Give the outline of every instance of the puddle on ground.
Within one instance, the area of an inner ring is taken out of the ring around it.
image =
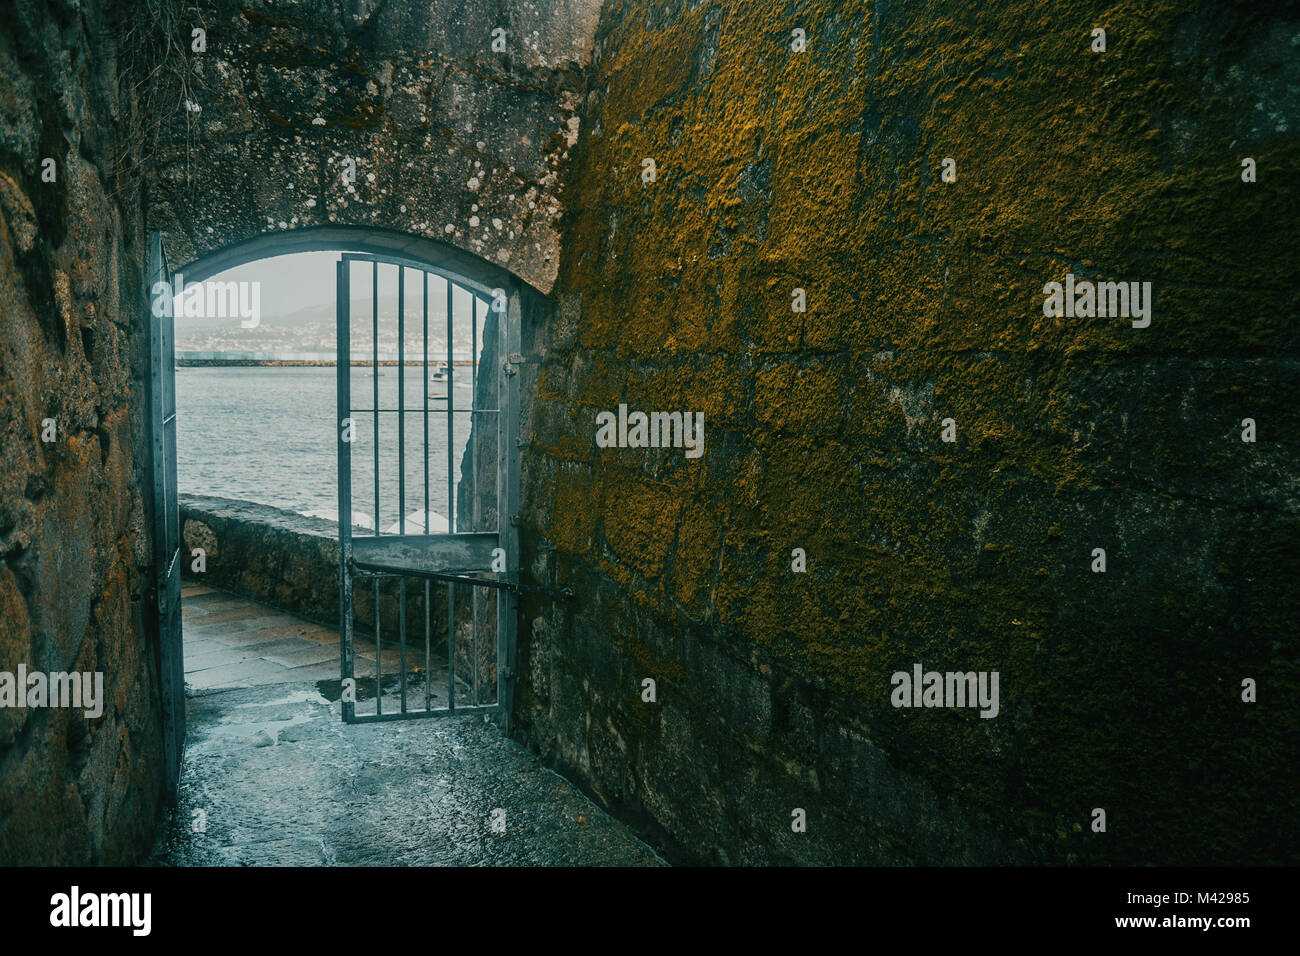
[[[342,686],[341,679],[327,679],[315,682],[320,695],[324,697],[326,703],[337,703],[342,697]],[[372,676],[356,676],[356,694],[358,702],[374,697],[376,678]],[[383,678],[382,688],[385,693],[400,686],[400,677],[395,674],[386,674]]]

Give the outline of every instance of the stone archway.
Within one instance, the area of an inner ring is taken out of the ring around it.
[[[451,491],[453,442],[450,424],[445,431],[448,469],[448,509],[444,514],[455,526],[439,530],[478,539],[487,533],[495,534],[511,565],[517,567],[518,542],[515,521],[503,522],[501,515],[518,513],[518,445],[510,425],[499,426],[497,421],[510,422],[507,414],[514,411],[517,424],[519,408],[517,383],[503,384],[517,376],[520,363],[512,356],[521,349],[519,331],[524,302],[528,303],[531,316],[546,308],[546,298],[508,271],[492,263],[444,243],[391,231],[351,227],[324,227],[255,237],[209,254],[176,270],[185,276],[185,286],[202,282],[239,265],[291,254],[315,251],[328,252],[370,253],[378,256],[378,268],[399,267],[399,271],[423,269],[446,278],[447,366],[452,364],[452,285],[463,287],[484,302],[485,310],[493,309],[492,299],[501,299],[499,335],[485,330],[495,327],[498,318],[487,311],[482,318],[493,320],[479,332],[479,348],[470,352],[477,374],[471,371],[472,408],[502,413],[485,419],[473,414],[468,420],[468,431],[461,440],[455,492]],[[400,627],[402,638],[402,652],[405,656],[406,620],[410,613],[429,619],[430,589],[426,584],[422,600],[417,590],[409,599],[406,589],[385,594],[382,604],[378,584],[370,603],[358,602],[357,618],[369,618],[371,648],[376,661],[389,654],[379,643],[380,617],[386,632]],[[302,580],[301,567],[292,572],[294,581],[282,580],[277,574],[259,578],[255,571],[233,571],[228,567],[222,570],[226,575],[213,583],[231,592],[263,599],[263,588],[274,588]],[[350,337],[346,303],[357,301],[346,294],[347,261],[354,256],[343,254],[339,272],[340,314],[338,363],[340,383],[349,378],[345,370],[349,364],[344,344]],[[497,688],[496,701],[482,706],[496,713],[504,706],[505,721],[509,719],[509,707],[500,703],[512,687],[514,666],[497,669],[502,650],[487,653],[490,666],[487,676]],[[494,641],[514,654],[515,613],[503,614],[500,608],[513,606],[499,600],[490,618]],[[350,672],[354,634],[351,571],[343,579],[350,583],[340,599],[347,611],[340,610],[339,629],[346,637],[348,652],[343,658]],[[340,569],[352,569],[350,546],[343,545],[352,538],[346,532],[339,537],[335,561]],[[471,629],[475,640],[472,657],[475,699],[478,694],[478,607],[475,603]],[[308,610],[283,599],[268,602],[293,615]],[[459,642],[453,655],[450,634],[454,624],[448,623],[447,655],[460,661],[463,656]],[[340,401],[337,421],[350,422],[352,405]],[[406,670],[401,671],[401,712],[407,713]],[[344,531],[353,524],[345,516],[356,513],[340,507],[338,518]],[[444,607],[449,621],[453,618],[451,597],[432,617],[442,619]],[[318,580],[331,577],[334,572],[320,575],[320,560],[307,561]],[[378,501],[380,451],[375,443],[376,509]],[[429,335],[429,300],[426,288],[424,335]],[[450,701],[456,673],[454,665],[447,673]],[[340,476],[338,488],[341,501],[346,492],[350,483]],[[281,679],[276,675],[260,673],[250,680]],[[429,409],[425,402],[425,443],[429,441],[428,423]],[[426,340],[423,361],[427,371],[430,354]],[[425,458],[426,509],[428,505],[427,452]],[[425,526],[411,533],[416,535],[433,534],[436,529],[426,532]],[[373,529],[384,527],[376,510]],[[263,507],[250,502],[233,502],[235,506]],[[256,582],[250,596],[245,576]],[[292,649],[293,655],[303,651],[318,652],[314,648]],[[457,618],[453,628],[459,635],[462,622]],[[341,463],[339,475],[349,474],[349,469]],[[232,564],[249,565],[257,562],[236,560]],[[376,682],[375,701],[383,693]],[[352,721],[351,707],[345,709],[346,719]],[[375,363],[377,376],[380,354],[376,350]],[[419,539],[417,547],[424,548],[430,543]],[[398,298],[397,315],[405,312]],[[384,534],[405,533],[389,528]],[[422,394],[430,384],[426,374]],[[397,430],[406,435],[406,427],[399,425]],[[406,516],[407,510],[403,505],[398,514]],[[227,542],[223,542],[220,550],[228,551]],[[398,365],[410,364],[403,361],[399,353]],[[505,462],[505,455],[513,456],[512,462]],[[503,385],[500,394],[497,390],[498,380]],[[450,419],[451,407],[443,410]],[[306,548],[313,556],[318,549]],[[294,559],[301,565],[301,555]],[[209,583],[205,573],[203,583]]]
[[[340,226],[385,229],[451,246],[508,269],[540,292],[549,292],[558,268],[559,172],[577,138],[583,77],[602,0],[556,0],[475,5],[446,0],[411,6],[350,0],[343,3],[209,0],[194,7],[204,33],[202,50],[185,50],[181,109],[160,123],[158,150],[150,163],[147,224],[163,233],[174,263],[192,262],[263,235]]]
[[[529,436],[532,402],[538,376],[539,358],[556,310],[550,298],[510,270],[450,244],[437,240],[387,229],[362,226],[319,226],[257,235],[210,252],[172,269],[173,275],[183,277],[185,287],[205,281],[228,270],[254,261],[299,253],[349,251],[400,257],[421,265],[489,301],[499,295],[509,301],[519,354],[504,354],[496,336],[484,337],[478,361],[479,369],[496,369],[504,360],[511,363],[510,374],[518,377],[519,387],[515,427],[517,436]],[[472,460],[484,463],[480,467],[484,488],[496,474],[490,463],[496,456],[495,435],[474,434],[470,439],[479,450]],[[486,408],[491,400],[488,377],[480,373],[476,404]],[[458,513],[468,514],[473,504],[467,499],[457,502]],[[495,500],[484,494],[482,505],[494,514]]]
[[[543,294],[524,279],[508,269],[446,242],[383,228],[365,226],[331,225],[263,233],[208,252],[184,264],[174,265],[175,270],[184,274],[186,282],[200,282],[228,269],[257,260],[295,253],[346,249],[365,252],[402,256],[454,274],[461,280],[486,292],[496,288],[511,288],[518,285],[529,297],[544,298]]]

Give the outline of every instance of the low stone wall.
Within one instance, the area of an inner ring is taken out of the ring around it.
[[[333,627],[338,626],[338,523],[252,502],[209,496],[180,495],[185,578],[260,601],[313,621]],[[204,570],[197,572],[195,549],[203,549]]]
[[[253,502],[212,496],[181,495],[179,499],[184,547],[184,578],[249,598],[332,628],[338,628],[338,523]],[[384,646],[396,646],[400,616],[401,579],[388,578],[379,586],[380,628]],[[457,670],[467,676],[473,664],[470,645],[473,616],[467,586],[456,585]],[[429,616],[433,648],[441,661],[446,652],[447,586],[438,582],[429,592]],[[423,641],[425,587],[423,578],[406,578],[407,642]],[[369,642],[374,632],[375,591],[372,585],[357,585],[354,591],[354,625],[357,638]],[[491,632],[495,603],[479,595],[478,619],[482,633]],[[480,683],[495,686],[495,658],[480,659]],[[196,549],[203,549],[203,571],[196,570]]]

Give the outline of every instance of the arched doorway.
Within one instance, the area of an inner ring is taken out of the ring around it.
[[[184,669],[179,606],[179,570],[185,555],[180,541],[177,498],[174,302],[168,292],[210,279],[235,266],[287,253],[347,249],[337,264],[337,404],[338,462],[340,678],[345,722],[445,715],[474,709],[508,718],[513,689],[516,593],[524,589],[518,582],[518,428],[521,412],[517,376],[524,302],[543,309],[544,297],[500,267],[439,242],[375,229],[325,227],[256,237],[171,271],[160,234],[151,235],[150,278],[152,326],[150,422],[154,436],[154,483],[158,577],[156,608],[171,784],[174,788],[184,734]],[[423,426],[444,421],[447,490],[442,508],[434,508],[426,439],[422,446],[426,469],[414,503],[406,500],[403,440],[411,421]],[[376,498],[367,530],[353,527],[355,442],[344,440],[347,419],[354,429],[368,413],[373,441],[365,448]],[[360,618],[374,640],[373,712],[357,709],[355,659],[352,648],[358,622],[356,581],[362,577],[371,597]],[[357,310],[353,292],[360,284],[349,272],[378,274],[382,268],[396,275],[400,293],[395,313],[379,316],[377,280],[371,283],[372,312]],[[408,355],[403,292],[418,287],[424,310],[420,346]],[[430,354],[428,295],[445,296],[445,355]],[[465,357],[456,353],[449,324],[468,308],[472,329],[490,329]],[[445,693],[433,693],[434,623],[445,623]],[[381,473],[395,458],[398,478],[393,521],[384,520],[390,501]],[[379,319],[397,324],[397,355],[380,353]],[[373,333],[368,356],[354,349],[355,318],[367,319]],[[384,641],[396,638],[403,663],[396,674],[383,672]],[[354,373],[359,369],[370,375],[370,406],[354,404]],[[397,402],[386,412],[376,399],[389,378],[395,378]],[[407,665],[407,636],[414,636],[413,657],[424,664],[413,687]],[[398,442],[383,442],[380,415],[396,416]],[[475,642],[466,668],[456,638],[466,628]],[[451,455],[455,435],[465,435],[469,465]],[[481,617],[493,630],[486,655],[480,655]],[[427,407],[439,377],[446,394],[442,407]],[[424,399],[414,405],[406,402],[407,382],[413,382]],[[461,377],[470,379],[465,403],[455,398]],[[441,606],[430,598],[441,587],[447,595]],[[407,601],[412,580],[420,603]],[[418,522],[407,504],[421,503]],[[414,611],[415,636],[406,633]]]

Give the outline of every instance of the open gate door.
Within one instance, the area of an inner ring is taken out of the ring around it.
[[[161,702],[166,795],[172,800],[176,796],[185,735],[185,691],[181,619],[180,536],[177,472],[174,331],[172,280],[160,231],[149,234],[148,300],[150,373],[148,386],[154,553],[154,578],[150,587],[156,625],[157,655]]]
[[[508,714],[513,686],[516,591],[537,589],[518,585],[518,377],[507,359],[518,357],[520,338],[520,290],[491,289],[423,262],[393,256],[348,253],[337,264],[337,392],[342,712],[345,723],[440,716],[470,712]]]

